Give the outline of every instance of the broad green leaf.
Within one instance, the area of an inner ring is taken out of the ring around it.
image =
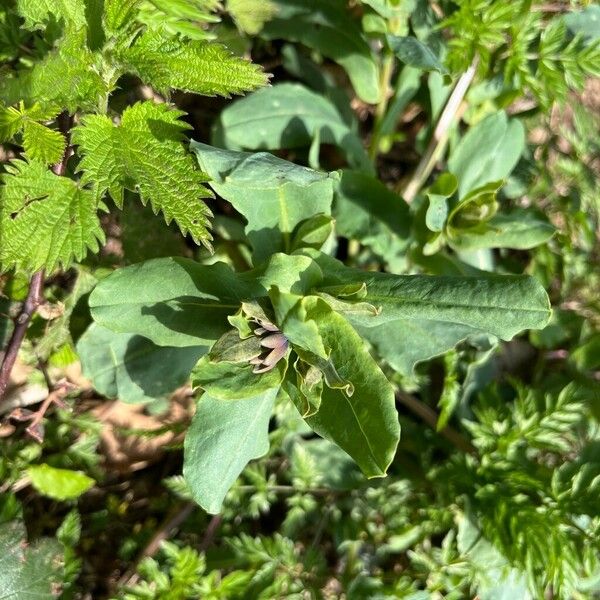
[[[60,132],[53,130],[46,126],[31,120],[25,120],[23,130],[23,145],[27,158],[41,161],[46,164],[51,164],[58,163],[61,159],[65,150],[66,142],[65,138]]]
[[[324,387],[318,412],[305,420],[321,436],[334,442],[350,455],[368,477],[384,476],[393,458],[400,434],[393,389],[383,373],[364,347],[363,340],[343,317],[330,309],[323,300],[310,296],[304,300],[308,318],[315,321],[331,362],[341,377],[352,384],[352,390]]]
[[[492,334],[507,340],[524,329],[541,328],[547,323],[550,316],[550,307],[546,292],[534,278],[524,275],[492,275],[468,277],[459,277],[416,275],[396,275],[363,271],[346,267],[336,260],[311,250],[303,250],[319,264],[325,276],[321,289],[325,289],[327,285],[362,283],[366,284],[367,294],[363,299],[348,300],[349,308],[348,317],[353,324],[371,327],[397,320],[428,320],[455,325],[461,325]],[[351,304],[367,301],[382,310],[376,315],[366,315],[362,312],[353,314]]]
[[[459,250],[474,250],[484,248],[500,248],[529,249],[547,242],[555,234],[555,228],[546,220],[529,210],[521,209],[516,209],[509,213],[498,213],[480,227],[473,228],[468,230],[460,230],[451,240],[452,248]]]
[[[320,250],[331,237],[334,231],[335,223],[334,219],[330,216],[325,214],[316,214],[315,216],[300,222],[293,232],[291,243],[291,249],[292,251],[306,247]]]
[[[52,467],[46,464],[30,465],[27,469],[27,474],[30,479],[33,486],[39,493],[47,497],[62,501],[76,499],[91,488],[95,484],[95,480],[89,477],[83,472],[66,469],[61,469]]]
[[[163,31],[149,30],[136,40],[132,47],[126,50],[121,57],[124,69],[136,74],[146,83],[166,94],[171,88],[210,96],[215,95],[227,96],[253,90],[266,84],[268,79],[259,66],[239,57],[233,55],[222,45],[200,41],[186,40],[167,34]]]
[[[266,291],[249,276],[235,274],[224,262],[206,266],[185,258],[160,258],[117,270],[100,282],[90,296],[89,303],[94,320],[113,331],[138,334],[149,339],[158,345],[178,347],[210,345],[230,328],[227,318],[238,310],[243,300],[266,295]]]
[[[339,235],[358,240],[387,261],[392,262],[405,253],[409,235],[411,219],[408,206],[402,198],[390,190],[382,183],[370,175],[356,171],[344,170],[336,188],[333,213],[336,220],[336,229]]]
[[[346,70],[356,92],[363,101],[374,104],[378,102],[380,97],[378,69],[367,41],[363,37],[359,25],[350,15],[344,0],[330,0],[326,2],[318,0],[275,0],[277,10],[275,18],[268,23],[262,32],[262,36],[268,39],[283,39],[304,44],[338,63]]]
[[[478,330],[464,325],[441,321],[413,318],[396,320],[374,327],[357,327],[358,331],[373,347],[379,356],[383,359],[396,371],[407,376],[411,376],[414,367],[417,363],[443,354],[470,336],[476,334]]]
[[[92,381],[95,389],[104,396],[131,403],[148,402],[154,399],[164,397],[186,382],[196,362],[207,350],[206,346],[171,347],[157,346],[149,340],[138,335],[111,331],[93,322],[78,341],[76,348],[82,367],[83,375]]]
[[[81,260],[89,250],[96,252],[105,238],[97,215],[98,205],[91,191],[84,189],[81,183],[65,177],[59,177],[48,170],[45,164],[38,161],[26,162],[16,159],[6,169],[6,173],[1,176],[0,197],[0,271],[15,268],[31,273],[44,268],[50,273],[60,266],[68,267],[73,260]]]
[[[246,233],[254,249],[255,260],[258,265],[277,251],[291,251],[292,233],[298,224],[318,213],[329,214],[333,195],[333,176],[296,165],[267,153],[246,153],[223,150],[193,141],[191,147],[196,154],[201,168],[211,179],[210,185],[215,192],[230,202],[247,220]]]
[[[193,497],[207,512],[214,514],[219,512],[226,494],[248,462],[265,454],[269,450],[268,427],[278,389],[272,389],[260,395],[234,401],[226,401],[218,400],[205,393],[198,402],[197,409],[185,439],[183,472]]]
[[[443,73],[447,72],[443,64],[431,49],[415,37],[411,36],[402,37],[387,35],[387,42],[394,54],[406,65],[426,71],[434,70]]]
[[[350,128],[337,109],[329,100],[296,83],[281,83],[258,91],[233,103],[222,111],[216,124],[213,137],[215,144],[232,150],[270,150],[309,147],[317,135],[321,143],[335,144],[342,150],[351,166],[372,173],[373,168],[360,139],[354,130]]]
[[[489,182],[504,179],[511,173],[523,151],[525,143],[525,135],[523,126],[519,120],[508,118],[505,112],[499,111],[492,114],[471,128],[461,140],[450,156],[448,163],[448,170],[457,177],[459,184],[459,197],[463,197],[473,189]]]
[[[241,30],[249,35],[257,35],[261,30],[266,22],[272,19],[277,12],[277,6],[270,0],[227,0],[226,6],[227,10],[233,18],[237,26]]]
[[[264,373],[253,373],[254,366],[248,363],[225,361],[212,361],[209,356],[204,356],[193,369],[192,376],[192,385],[202,387],[212,398],[225,401],[242,399],[266,393],[271,389],[279,387],[286,371],[288,361],[281,359],[275,368]]]
[[[120,125],[116,127],[109,118],[103,115],[87,115],[80,126],[73,131],[73,139],[83,157],[78,167],[83,173],[83,181],[93,186],[96,194],[101,198],[107,191],[119,207],[123,206],[124,188],[139,192],[143,205],[149,202],[155,214],[161,211],[168,225],[174,219],[184,235],[189,233],[196,242],[210,247],[210,235],[207,230],[210,211],[201,199],[212,195],[202,184],[208,179],[196,167],[192,156],[187,153],[182,143],[184,131],[190,127],[179,119],[184,113],[165,104],[142,102],[127,108],[123,113]]]
[[[323,275],[317,263],[308,256],[297,254],[291,256],[281,253],[273,255],[262,273],[258,276],[258,280],[264,288],[268,290],[275,286],[284,292],[288,292],[294,294],[306,294],[323,280]]]
[[[25,525],[19,521],[11,521],[0,526],[0,599],[5,600],[37,600],[53,598],[62,578],[62,552],[59,544],[56,540],[43,538],[31,544],[27,543]]]

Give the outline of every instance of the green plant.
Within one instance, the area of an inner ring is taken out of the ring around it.
[[[128,496],[120,497],[110,467],[98,459],[107,444],[102,412],[84,413],[90,395],[144,405],[149,416],[168,410],[172,393],[193,397],[193,416],[145,431],[140,425],[112,425],[119,435],[146,441],[168,436],[165,486],[144,481],[150,517],[138,519],[117,550],[124,576],[102,593],[125,599],[321,597],[382,598],[543,597],[583,598],[596,587],[598,522],[593,497],[597,484],[597,279],[587,272],[594,258],[596,146],[587,131],[596,116],[578,107],[567,135],[549,119],[552,102],[567,103],[600,69],[596,5],[562,15],[533,2],[382,0],[283,0],[221,3],[214,0],[10,1],[0,8],[0,138],[3,162],[0,177],[0,343],[0,409],[11,417],[2,468],[6,520],[20,518],[18,492],[73,505],[67,516],[49,510],[65,562],[61,594],[73,598],[89,573],[77,553],[129,516],[139,481],[131,469]],[[28,411],[18,393],[3,400],[17,356],[32,368],[27,385],[48,388],[38,411]],[[189,530],[172,542],[163,539],[189,516],[209,531],[201,541]],[[557,148],[534,148],[533,128],[554,127]],[[66,367],[78,361],[93,388],[85,392]],[[223,554],[207,554],[217,526],[224,528]],[[270,531],[256,525],[268,514],[283,515]],[[253,92],[232,102],[211,98]],[[97,489],[103,507],[89,500]]]

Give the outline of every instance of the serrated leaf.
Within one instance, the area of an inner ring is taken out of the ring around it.
[[[205,95],[220,95],[227,96],[255,89],[267,83],[267,77],[258,66],[246,60],[231,54],[224,46],[214,43],[180,40],[172,36],[167,36],[159,31],[149,30],[137,39],[132,47],[124,51],[121,58],[125,67],[137,75],[144,81],[163,93],[168,93],[170,89],[178,89]]]
[[[186,382],[196,362],[207,350],[207,346],[192,346],[181,348],[159,346],[138,335],[111,331],[93,322],[83,335],[78,340],[76,349],[81,361],[83,375],[90,379],[96,390],[104,396],[131,403],[148,402],[167,395]]]
[[[98,205],[93,194],[74,181],[54,174],[42,163],[37,161],[27,162],[16,160],[7,168],[8,172],[1,177],[0,198],[0,265],[4,271],[14,267],[29,272],[34,272],[43,268],[50,272],[61,266],[66,267],[74,260],[81,260],[89,250],[96,252],[105,238],[97,215]]]
[[[261,285],[254,279],[255,275],[236,274],[225,264],[202,265],[189,259],[177,258],[161,258],[119,269],[100,282],[90,296],[89,303],[94,320],[113,331],[142,335],[158,345],[177,347],[211,345],[230,328],[227,317],[237,312],[243,300],[267,294]]]
[[[34,121],[29,120],[25,120],[23,130],[23,145],[27,158],[39,160],[46,164],[53,164],[58,163],[61,159],[65,150],[66,144],[66,140],[61,133]]]
[[[25,526],[19,521],[14,521],[0,525],[0,592],[2,600],[40,600],[40,598],[54,598],[57,584],[61,581],[62,571],[62,553],[58,541],[47,539],[41,539],[31,545],[27,544]]]
[[[333,177],[289,162],[266,153],[247,153],[226,151],[193,141],[190,148],[196,153],[201,169],[211,177],[210,185],[216,193],[230,202],[247,219],[246,232],[254,250],[255,263],[259,264],[278,251],[291,251],[291,234],[299,223],[317,213],[329,214],[333,195]]]
[[[23,124],[22,115],[20,111],[13,107],[4,108],[0,106],[0,141],[4,142],[10,140],[21,128]]]
[[[80,0],[17,0],[17,4],[16,8],[18,13],[24,20],[24,27],[29,30],[40,29],[44,29],[50,20],[62,21],[66,24],[78,28],[86,26],[85,9],[85,4]]]
[[[282,148],[288,149],[309,147],[316,138],[321,143],[328,143],[337,145],[345,155],[350,165],[367,172],[373,172],[373,167],[359,137],[343,118],[336,107],[324,97],[309,90],[305,86],[294,83],[281,83],[258,91],[245,98],[238,100],[222,111],[214,129],[213,140],[215,145],[233,150],[274,150]]]
[[[11,76],[8,72],[0,78],[0,97],[6,105],[12,105],[22,101],[29,106],[37,103],[42,110],[48,110],[56,114],[64,110],[74,113],[81,108],[96,111],[99,99],[104,97],[111,91],[113,83],[107,83],[100,75],[98,63],[101,59],[99,54],[91,52],[87,47],[86,30],[83,28],[77,31],[70,31],[42,60],[34,62],[30,69],[24,69]]]
[[[89,115],[84,117],[82,125],[73,130],[73,142],[80,145],[79,151],[83,156],[79,167],[83,174],[83,181],[94,186],[96,194],[101,197],[108,191],[118,206],[122,207],[124,188],[139,192],[143,205],[149,202],[155,214],[161,211],[167,223],[175,220],[184,235],[189,233],[196,242],[210,247],[211,237],[207,229],[210,210],[200,199],[212,195],[202,184],[207,180],[205,175],[195,167],[193,157],[187,153],[182,143],[184,130],[190,128],[179,119],[184,113],[164,105],[151,102],[142,102],[127,108],[123,113],[120,126],[114,126],[108,117],[101,115]]]
[[[183,473],[193,497],[207,512],[214,514],[219,512],[226,494],[248,462],[265,454],[269,450],[268,429],[269,421],[274,405],[277,389],[271,389],[262,394],[240,400],[229,401],[217,400],[206,393],[200,398],[192,423],[185,437]]]
[[[318,0],[276,0],[277,14],[266,26],[260,34],[268,39],[284,39],[295,42],[299,42],[317,51],[341,65],[347,72],[357,94],[364,102],[377,103],[380,97],[378,68],[367,42],[364,38],[358,24],[350,15],[344,0],[336,0],[325,2]]]
[[[95,480],[89,477],[82,472],[68,469],[61,469],[52,467],[46,464],[39,465],[30,465],[27,469],[27,474],[30,479],[33,486],[38,492],[47,497],[62,501],[76,499],[91,488],[95,484]]]

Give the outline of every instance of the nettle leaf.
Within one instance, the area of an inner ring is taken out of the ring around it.
[[[291,251],[292,240],[291,235],[298,224],[318,213],[329,214],[333,195],[334,176],[312,170],[278,158],[268,153],[246,153],[223,150],[193,141],[191,147],[196,154],[201,168],[211,178],[210,185],[216,193],[231,203],[247,219],[246,234],[254,249],[254,255],[257,265],[278,251]]]
[[[119,126],[115,126],[109,118],[103,115],[86,115],[81,125],[73,130],[73,142],[79,145],[79,151],[83,156],[79,167],[83,174],[83,181],[92,185],[98,198],[108,192],[118,206],[122,208],[124,188],[139,192],[143,205],[149,202],[155,214],[161,211],[167,223],[175,220],[184,235],[189,233],[195,242],[210,247],[211,237],[207,229],[211,212],[200,199],[212,195],[202,184],[207,181],[206,176],[196,168],[193,158],[183,146],[183,132],[190,127],[181,121],[182,111],[175,110],[164,104],[156,104],[150,101],[135,104],[124,111]]]
[[[329,355],[328,359],[335,368],[341,379],[352,384],[341,389],[324,386],[319,409],[314,415],[305,419],[311,428],[323,437],[334,442],[349,454],[368,477],[384,476],[393,458],[400,434],[393,389],[383,373],[365,348],[362,339],[345,319],[330,308],[324,300],[314,297],[305,297],[306,318],[315,321],[324,346]],[[301,355],[302,360],[306,360],[306,355]]]
[[[523,126],[518,119],[509,119],[504,111],[499,111],[492,114],[470,129],[461,140],[450,156],[448,163],[448,170],[457,177],[459,184],[458,192],[461,198],[473,189],[489,182],[504,179],[509,175],[517,163],[525,146],[525,134]]]
[[[64,153],[66,146],[66,139],[61,133],[34,121],[30,120],[25,120],[23,128],[23,147],[28,158],[40,160],[46,164],[54,164],[60,161]]]
[[[268,428],[278,389],[271,389],[261,394],[243,399],[230,401],[218,400],[205,393],[199,400],[194,418],[185,438],[183,472],[193,497],[207,512],[215,514],[220,511],[226,494],[248,462],[267,453],[269,447]]]
[[[97,215],[98,205],[93,194],[74,181],[54,174],[42,163],[37,161],[26,162],[15,159],[6,169],[7,173],[1,177],[0,198],[0,263],[3,271],[14,267],[29,272],[34,272],[43,268],[50,272],[61,266],[66,267],[74,260],[80,261],[89,251],[97,252],[105,237]]]
[[[227,318],[238,310],[243,300],[266,295],[266,291],[254,278],[254,274],[236,274],[225,264],[202,265],[192,260],[181,258],[161,258],[148,261],[117,270],[98,284],[90,296],[89,303],[94,320],[105,327],[117,332],[137,334],[149,339],[159,346],[183,347],[190,346],[209,346],[231,328]]]
[[[148,402],[168,395],[186,382],[196,362],[207,350],[207,346],[191,346],[176,348],[156,345],[149,340],[138,335],[111,331],[93,322],[78,341],[76,348],[82,367],[83,375],[92,381],[95,389],[104,396],[131,403]]]
[[[233,150],[270,150],[309,147],[313,142],[335,144],[342,150],[351,166],[369,172],[373,172],[373,167],[359,137],[343,118],[337,109],[329,100],[297,83],[282,83],[258,91],[233,103],[222,111],[216,124],[213,136],[215,145]]]
[[[405,64],[426,71],[434,70],[444,74],[448,72],[434,52],[430,48],[413,36],[400,37],[391,35],[387,35],[387,42],[390,48],[401,61]]]
[[[85,474],[85,473],[68,469],[59,469],[46,464],[30,465],[27,469],[27,474],[30,479],[33,486],[39,493],[47,497],[62,501],[76,499],[91,488],[95,484],[95,480]]]
[[[31,30],[40,29],[45,29],[49,21],[54,20],[59,21],[63,21],[68,25],[78,28],[86,26],[85,7],[85,3],[80,0],[17,0],[16,7],[17,12],[24,20],[23,26],[27,29]]]
[[[63,558],[60,544],[56,540],[46,539],[41,539],[31,545],[27,543],[25,525],[19,521],[11,521],[0,526],[0,587],[2,600],[36,600],[54,597],[62,577],[62,564]]]
[[[8,141],[23,127],[23,116],[20,110],[13,107],[3,108],[5,107],[0,107],[0,141]]]
[[[374,104],[379,101],[380,96],[378,68],[367,41],[363,37],[359,24],[350,16],[345,0],[335,0],[324,2],[317,0],[276,0],[276,17],[267,24],[260,35],[269,39],[283,39],[304,44],[338,63],[346,70],[356,92],[363,101]]]
[[[104,98],[111,91],[113,83],[107,82],[101,77],[99,63],[101,59],[100,54],[89,51],[86,40],[86,32],[83,28],[76,31],[69,31],[43,59],[35,62],[31,68],[18,71],[14,75],[6,74],[0,78],[0,99],[7,105],[12,105],[22,101],[29,106],[37,103],[44,109],[52,109],[56,115],[63,110],[73,113],[79,109],[96,110],[99,98]]]
[[[122,53],[120,58],[125,68],[136,74],[145,82],[164,93],[168,93],[171,88],[207,95],[218,95],[227,96],[253,90],[266,84],[268,79],[259,66],[239,57],[233,55],[222,45],[207,42],[185,41],[172,36],[165,35],[162,31],[148,30],[136,40],[132,46]]]

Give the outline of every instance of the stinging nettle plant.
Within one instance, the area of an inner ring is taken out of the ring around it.
[[[0,200],[0,264],[3,271],[16,270],[31,278],[38,301],[40,279],[96,251],[105,240],[100,218],[112,202],[122,208],[127,189],[197,243],[211,249],[211,212],[203,200],[218,195],[244,217],[249,264],[239,268],[209,259],[160,258],[121,268],[97,283],[88,300],[94,322],[76,345],[85,369],[101,392],[103,383],[93,377],[93,363],[106,347],[126,354],[142,347],[152,358],[143,374],[156,367],[154,384],[164,394],[189,379],[202,392],[185,443],[184,473],[194,499],[209,512],[218,513],[225,495],[249,460],[265,455],[269,446],[269,421],[277,402],[292,402],[305,426],[349,453],[368,478],[385,476],[400,438],[395,389],[387,367],[409,374],[416,363],[441,354],[463,341],[482,334],[507,341],[523,330],[544,327],[550,316],[548,297],[540,284],[528,275],[498,275],[472,269],[467,276],[400,275],[348,267],[332,256],[336,235],[347,235],[354,225],[343,203],[360,205],[365,197],[385,198],[393,229],[412,228],[424,245],[423,256],[447,257],[443,248],[531,247],[552,236],[552,227],[534,218],[517,237],[509,229],[520,218],[499,213],[496,194],[521,152],[522,128],[503,113],[491,116],[470,132],[476,141],[461,140],[445,173],[426,190],[428,201],[412,216],[406,202],[375,179],[373,159],[381,148],[366,153],[354,130],[329,101],[299,84],[285,83],[266,88],[267,76],[256,66],[229,53],[219,42],[166,17],[167,2],[105,0],[101,14],[90,14],[82,0],[65,0],[52,13],[44,0],[20,1],[3,8],[5,17],[24,19],[23,35],[33,39],[34,56],[12,55],[0,83],[0,137],[22,149],[4,170]],[[377,141],[387,136],[385,114],[389,80],[380,79],[398,55],[407,64],[450,77],[437,58],[418,41],[393,27],[382,33],[388,66],[375,62],[361,33],[353,62],[325,44],[323,53],[343,65],[362,100],[378,104]],[[210,96],[237,94],[263,87],[221,113],[212,146],[196,141],[187,146],[185,114],[160,99],[176,89]],[[123,77],[133,75],[159,95],[130,105],[112,101]],[[312,11],[303,9],[297,15],[304,27],[281,35],[319,48],[328,29],[310,31]],[[319,168],[319,143],[338,145],[351,168],[329,173]],[[282,148],[310,146],[309,169],[256,149]],[[295,104],[307,103],[323,112],[303,123],[278,121],[280,107],[301,115]],[[109,394],[134,401],[145,397],[127,378],[104,384]],[[277,21],[295,16],[293,3],[283,2],[263,36],[277,40]],[[474,167],[478,135],[496,144],[488,152],[489,168]],[[217,2],[196,2],[196,21],[211,22]],[[400,250],[374,243],[373,248],[390,266]],[[501,165],[491,160],[503,143],[509,148]],[[325,6],[322,14],[331,19],[337,9]],[[259,128],[251,121],[265,117]]]

